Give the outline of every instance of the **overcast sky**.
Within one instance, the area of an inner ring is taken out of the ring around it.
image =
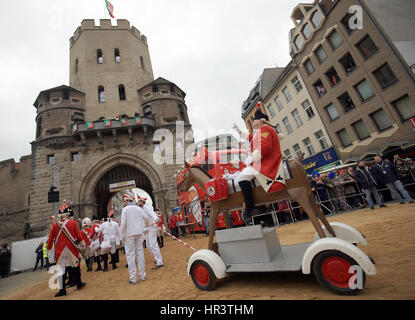
[[[231,128],[235,121],[242,129],[244,125],[241,117],[241,106],[264,68],[285,66],[290,60],[288,44],[288,32],[294,26],[289,16],[300,0],[112,0],[115,18],[128,20],[147,37],[155,79],[160,76],[177,84],[187,94],[186,101],[196,140]],[[31,153],[30,142],[34,140],[36,110],[33,103],[40,91],[64,84],[69,85],[69,39],[83,19],[105,19],[104,0],[43,0],[39,1],[15,0],[6,3],[0,23],[1,43],[0,58],[1,67],[0,104],[1,127],[0,150],[0,161],[13,158],[17,161],[23,156]]]

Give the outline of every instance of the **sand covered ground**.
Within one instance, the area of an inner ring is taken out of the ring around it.
[[[227,278],[219,281],[214,291],[201,291],[196,288],[186,271],[187,259],[192,255],[193,251],[173,239],[165,237],[165,245],[162,249],[162,254],[165,261],[165,267],[151,271],[153,264],[150,254],[145,249],[147,280],[132,286],[128,284],[128,275],[124,254],[120,254],[119,269],[104,272],[86,272],[84,262],[82,266],[82,281],[87,283],[86,287],[78,292],[75,287],[68,289],[66,297],[54,298],[55,290],[49,289],[47,281],[35,284],[18,292],[11,292],[7,299],[71,300],[104,299],[156,299],[160,300],[177,299],[194,300],[198,299],[231,300],[256,299],[264,300],[283,299],[295,300],[302,299],[415,299],[415,204],[391,204],[386,208],[378,208],[372,211],[367,209],[328,217],[330,221],[347,223],[366,235],[369,245],[361,248],[376,261],[377,275],[367,277],[366,288],[360,295],[353,297],[344,297],[335,295],[319,284],[312,275],[304,275],[300,273],[233,274]],[[312,241],[315,232],[310,222],[307,221],[277,228],[281,244],[293,244]],[[208,238],[198,233],[196,240],[191,236],[184,240],[197,249],[207,249]]]

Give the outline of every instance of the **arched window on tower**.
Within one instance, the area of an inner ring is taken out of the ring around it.
[[[103,62],[103,58],[102,51],[101,49],[97,49],[97,62],[100,64],[104,63]]]
[[[145,66],[143,57],[141,56],[140,55],[140,59],[141,67],[144,71],[145,70]]]
[[[69,90],[63,90],[63,100],[69,100],[70,95],[69,94]]]
[[[144,106],[143,110],[144,116],[151,116],[152,112],[152,107],[149,105],[145,105],[147,106]]]
[[[178,107],[181,117],[181,119],[184,121],[186,121],[186,116],[183,105],[179,104],[178,103]]]
[[[124,85],[120,84],[118,88],[119,94],[119,99],[122,100],[126,100],[126,96],[125,89]]]
[[[37,121],[36,136],[37,139],[40,136],[42,128],[42,117],[39,117]]]
[[[159,90],[158,91],[158,86],[157,85],[153,85],[152,87],[152,91],[153,93],[157,93]]]
[[[100,103],[104,103],[105,101],[105,93],[104,88],[103,86],[99,86],[98,89],[98,98]]]
[[[115,62],[118,63],[120,62],[120,53],[118,48],[116,48],[115,50],[114,48]]]
[[[75,74],[78,74],[79,62],[79,61],[77,58],[75,61]]]

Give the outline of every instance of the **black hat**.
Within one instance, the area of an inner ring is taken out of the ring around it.
[[[261,102],[257,102],[256,106],[257,110],[256,110],[254,115],[253,120],[260,120],[269,121],[269,119],[268,115],[267,115],[262,112],[261,105],[262,105]]]

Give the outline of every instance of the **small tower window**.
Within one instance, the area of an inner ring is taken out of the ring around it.
[[[99,86],[98,89],[98,95],[99,101],[100,103],[104,103],[105,101],[105,93],[104,88],[103,86]]]
[[[69,90],[64,90],[63,93],[63,100],[69,100]]]
[[[79,61],[77,58],[75,61],[75,74],[78,74],[79,62]]]
[[[146,105],[143,109],[144,116],[150,116],[152,113],[152,107],[150,105]]]
[[[118,88],[119,94],[119,99],[122,100],[126,100],[126,96],[125,89],[124,85],[120,84]]]
[[[45,99],[45,103],[51,102],[50,101],[50,94],[46,94]]]
[[[101,49],[97,49],[97,62],[100,64],[104,63],[103,62],[103,58],[102,51]]]
[[[141,56],[140,55],[140,59],[141,67],[144,71],[145,70],[145,66],[143,57]]]
[[[178,106],[181,117],[183,121],[186,121],[186,117],[184,109],[182,105],[180,103]]]
[[[174,85],[170,85],[170,91],[171,93],[175,93],[175,86]]]
[[[152,90],[153,93],[157,93],[159,90],[158,91],[158,86],[157,85],[153,85]]]
[[[119,50],[117,47],[115,50],[114,48],[115,62],[118,63],[120,62],[120,55]]]
[[[39,117],[37,121],[36,136],[37,139],[40,136],[42,128],[42,117]]]

